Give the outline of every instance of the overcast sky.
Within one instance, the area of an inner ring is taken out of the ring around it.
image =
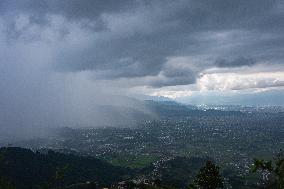
[[[106,96],[111,95],[129,95],[133,96],[146,95],[162,96],[184,100],[193,96],[212,94],[236,96],[246,94],[255,95],[270,92],[274,94],[282,94],[284,85],[284,0],[278,0],[157,0],[32,0],[0,0],[0,119],[4,123],[20,124],[23,119],[33,122],[60,119],[60,115],[72,117],[67,119],[73,122],[73,115],[78,116],[78,122],[88,120],[85,113],[90,111],[90,104],[105,103],[114,103]],[[272,95],[263,97],[274,99]],[[73,113],[65,115],[67,110]],[[37,112],[45,112],[44,116]]]

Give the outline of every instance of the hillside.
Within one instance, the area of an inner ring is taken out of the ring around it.
[[[10,181],[15,185],[17,189],[31,189],[48,184],[56,186],[61,185],[69,185],[89,181],[95,181],[102,185],[109,185],[132,173],[129,169],[113,166],[103,161],[89,157],[83,157],[72,155],[66,155],[50,151],[44,154],[21,148],[1,148],[0,151],[1,158],[0,169],[0,177],[5,177],[5,179]]]

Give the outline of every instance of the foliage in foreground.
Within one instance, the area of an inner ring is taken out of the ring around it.
[[[184,188],[183,186],[178,186],[174,184],[177,179],[176,177],[186,176],[193,181],[189,188],[192,189],[213,189],[224,188],[224,179],[221,175],[220,168],[211,161],[207,161],[204,167],[201,167],[199,171],[192,174],[196,175],[195,179],[188,173],[194,164],[196,166],[202,159],[194,159],[179,158],[168,161],[161,165],[163,169],[159,170],[159,175],[164,174],[159,181],[150,180],[150,184],[134,184],[133,179],[138,172],[134,173],[133,170],[116,167],[110,165],[98,159],[57,153],[50,151],[45,154],[32,152],[32,151],[20,148],[0,148],[0,189],[78,189],[89,189],[100,188],[103,186],[111,186],[114,188],[122,188],[114,184],[122,180],[126,180],[126,188],[159,189]],[[273,161],[255,160],[252,172],[259,172],[262,176],[262,183],[257,185],[257,181],[254,187],[249,188],[274,189],[284,189],[284,158],[283,153],[279,153]],[[124,176],[130,173],[134,175]],[[248,179],[246,180],[251,182],[254,180]],[[189,166],[185,169],[181,169],[187,166]],[[174,174],[168,174],[172,171]],[[178,181],[184,181],[184,178]],[[194,167],[198,170],[200,168]],[[178,175],[178,170],[180,171]]]
[[[205,166],[201,168],[199,172],[194,181],[194,183],[190,185],[190,188],[193,189],[214,189],[221,188],[225,185],[223,184],[224,180],[220,174],[220,168],[217,166],[211,161],[207,161]]]
[[[96,158],[63,154],[51,151],[48,151],[44,153],[34,152],[30,150],[21,148],[0,148],[1,159],[0,164],[0,177],[5,177],[2,182],[2,183],[10,181],[18,189],[38,189],[39,187],[50,188],[57,188],[75,183],[79,183],[88,181],[99,180],[102,185],[109,185],[122,179],[122,176],[132,173],[132,170],[114,166],[107,163]],[[1,189],[5,187],[0,187]]]
[[[263,160],[255,159],[253,169],[252,167],[252,172],[257,172],[257,171],[261,172],[261,173],[263,177],[263,187],[266,189],[284,189],[284,158],[283,153],[281,150],[280,152],[274,159],[274,161],[267,161]]]

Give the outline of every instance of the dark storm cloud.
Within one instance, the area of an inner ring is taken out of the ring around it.
[[[236,67],[247,66],[251,66],[256,64],[256,61],[254,59],[250,58],[239,57],[239,58],[232,60],[220,59],[216,60],[215,65],[219,67]]]
[[[41,126],[70,126],[83,125],[87,126],[100,125],[109,120],[109,116],[102,116],[100,106],[105,105],[129,106],[140,110],[145,108],[140,105],[135,105],[127,100],[117,99],[112,96],[127,95],[136,90],[144,94],[155,94],[149,92],[157,90],[162,96],[164,91],[172,87],[177,91],[183,87],[195,90],[200,86],[210,89],[235,89],[259,87],[263,88],[283,86],[284,12],[284,4],[282,0],[128,0],[0,0],[0,135],[5,131],[30,132],[25,126],[29,125],[33,129]],[[256,75],[251,74],[243,79],[236,75],[244,70],[251,73],[265,72],[269,69],[274,74],[270,73],[264,78],[251,79]],[[110,111],[108,115],[115,117],[114,111]],[[235,76],[230,80],[229,75]]]
[[[167,64],[163,66],[162,70],[157,77],[154,78],[148,81],[147,85],[154,87],[172,86],[181,85],[185,85],[192,84],[196,82],[196,74],[190,69],[181,65],[172,65]]]
[[[48,14],[57,14],[62,15],[70,19],[75,20],[79,20],[83,18],[92,19],[100,16],[100,14],[127,10],[135,5],[135,1],[127,0],[122,1],[110,0],[106,0],[102,1],[98,0],[63,0],[59,1],[55,0],[2,0],[0,3],[1,14],[10,14],[24,13],[28,14],[32,17],[40,18],[44,17]]]
[[[176,76],[170,77],[163,76],[162,78],[158,78],[154,79],[147,83],[149,86],[154,87],[158,87],[171,86],[182,85],[186,85],[195,83],[196,79],[195,73],[192,72],[188,72],[187,75]]]
[[[63,49],[63,55],[69,54],[63,57],[59,55],[57,61],[60,63],[55,65],[56,69],[63,71],[71,71],[94,70],[115,71],[111,74],[107,76],[111,78],[122,77],[132,77],[152,75],[156,75],[161,69],[162,64],[165,63],[167,54],[169,54],[172,48],[159,48],[160,45],[163,45],[161,40],[152,38],[148,39],[144,37],[140,39],[136,35],[128,38],[120,39],[122,38],[102,39],[98,40],[95,45],[88,46],[88,48],[83,50],[79,49],[71,50],[67,49]]]
[[[101,79],[130,78],[157,76],[163,71],[164,82],[157,82],[157,77],[152,82],[151,86],[176,85],[195,82],[196,71],[189,72],[187,77],[171,75],[164,67],[169,57],[188,56],[198,58],[205,56],[212,60],[212,64],[199,62],[195,64],[203,69],[213,66],[226,67],[251,66],[256,63],[255,59],[262,59],[267,62],[278,63],[283,62],[283,53],[280,49],[284,48],[283,38],[284,26],[284,11],[280,0],[246,0],[234,1],[222,0],[160,1],[126,0],[122,1],[112,0],[64,0],[60,1],[54,0],[3,0],[0,4],[0,13],[4,19],[8,38],[18,40],[29,27],[38,26],[44,29],[52,27],[52,16],[62,17],[67,23],[61,30],[62,38],[69,35],[75,29],[67,24],[73,24],[82,31],[86,31],[81,35],[86,35],[90,42],[72,46],[67,44],[58,48],[52,63],[55,70],[65,72],[73,72],[89,70],[101,73],[94,78]],[[15,23],[19,15],[27,15],[30,24],[18,30]],[[29,37],[33,40],[41,40],[40,37]],[[216,57],[221,57],[215,64]],[[238,58],[240,57],[253,57],[251,58]]]

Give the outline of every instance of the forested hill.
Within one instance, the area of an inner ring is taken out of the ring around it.
[[[12,181],[13,185],[18,189],[31,189],[45,186],[49,187],[50,186],[71,185],[69,184],[91,181],[96,181],[100,184],[105,185],[109,185],[117,181],[121,180],[123,176],[128,176],[125,174],[132,174],[131,170],[124,168],[113,166],[105,162],[95,158],[61,154],[51,151],[44,153],[34,152],[27,149],[12,147],[14,148],[0,148],[0,178],[8,182]]]

